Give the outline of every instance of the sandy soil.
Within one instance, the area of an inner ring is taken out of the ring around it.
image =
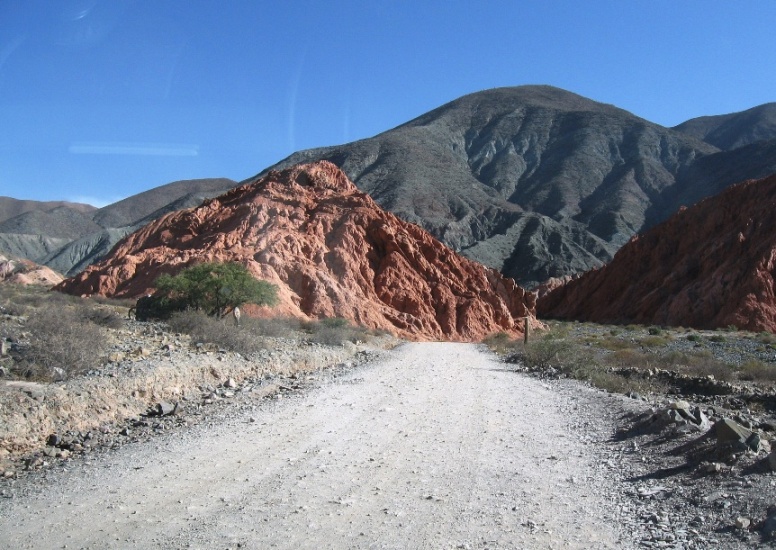
[[[231,417],[126,447],[119,451],[72,463],[70,471],[48,473],[44,483],[16,498],[0,500],[0,547],[9,548],[492,548],[628,548],[631,544],[620,539],[617,505],[618,481],[604,465],[606,445],[614,430],[606,410],[617,402],[581,385],[565,392],[534,378],[512,372],[476,345],[428,343],[403,345],[392,352],[385,361],[357,368],[293,399],[264,400],[252,410],[237,410]]]

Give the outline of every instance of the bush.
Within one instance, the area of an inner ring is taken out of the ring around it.
[[[497,353],[505,353],[513,344],[510,335],[505,332],[498,332],[489,335],[483,339],[483,342],[488,348]]]
[[[308,322],[302,324],[302,329],[309,334],[310,341],[321,344],[335,346],[350,342],[354,343],[365,340],[371,335],[370,331],[363,327],[351,325],[348,320],[341,318],[325,318],[317,321]]]
[[[30,343],[23,354],[22,373],[25,377],[46,380],[62,376],[71,377],[99,367],[101,363],[101,354],[106,351],[108,335],[105,329],[91,321],[80,307],[60,308],[42,307],[30,315],[25,329],[30,333]],[[61,372],[54,371],[61,368]]]
[[[247,303],[259,305],[274,305],[277,301],[277,286],[255,279],[244,266],[236,263],[202,263],[184,269],[178,275],[172,276],[166,274],[159,277],[154,285],[158,290],[157,294],[169,298],[174,301],[181,301],[187,307],[204,311],[210,315],[222,315],[229,310]]]
[[[247,356],[267,348],[266,343],[260,334],[253,332],[250,325],[246,323],[239,327],[227,320],[211,317],[202,312],[189,310],[173,314],[168,323],[172,331],[189,334],[193,343],[211,343],[227,350],[236,352],[242,355]]]
[[[776,366],[767,364],[761,361],[753,359],[750,359],[741,365],[738,372],[738,379],[746,381],[756,381],[772,383],[776,381]]]

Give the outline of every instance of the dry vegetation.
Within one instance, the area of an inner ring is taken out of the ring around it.
[[[0,362],[3,377],[40,381],[64,380],[98,368],[106,362],[106,355],[114,338],[112,330],[124,327],[128,307],[134,302],[103,299],[87,300],[31,286],[5,284],[0,286],[0,340],[4,341],[7,354]],[[288,318],[265,319],[243,318],[238,327],[231,317],[219,319],[197,311],[184,311],[174,315],[167,325],[171,332],[189,335],[194,342],[206,343],[247,356],[272,347],[271,338],[288,337],[330,346],[341,345],[346,342],[366,342],[385,333],[354,326],[344,319],[326,319],[306,322]]]
[[[539,333],[525,346],[522,340],[513,341],[504,333],[491,335],[484,341],[490,348],[521,368],[548,376],[561,376],[587,381],[604,390],[620,393],[653,393],[680,392],[681,388],[672,383],[671,377],[678,379],[702,379],[767,388],[771,388],[776,380],[776,336],[769,333],[744,333],[731,326],[721,331],[700,332],[681,328],[641,327],[637,326],[611,327],[590,324],[553,322],[545,333]]]

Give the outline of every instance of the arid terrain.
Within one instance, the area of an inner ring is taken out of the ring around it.
[[[241,354],[172,330],[168,325],[124,320],[112,328],[103,366],[59,382],[5,382],[0,393],[4,452],[0,493],[0,523],[7,548],[407,548],[744,548],[768,544],[776,522],[768,516],[776,491],[764,443],[756,451],[718,445],[710,423],[729,417],[769,440],[773,426],[773,389],[763,375],[750,376],[755,358],[762,368],[772,367],[776,349],[767,336],[736,332],[664,330],[579,324],[554,325],[548,332],[534,332],[528,347],[495,336],[488,341],[502,352],[498,356],[478,344],[398,343],[384,335],[287,331],[283,336],[263,336],[263,348]],[[670,413],[697,406],[708,418],[703,428]],[[708,376],[706,369],[728,368],[732,376],[706,387],[691,382]],[[6,308],[3,330],[25,321]],[[27,435],[8,446],[13,425],[21,426]],[[614,394],[590,386],[590,382],[610,388]],[[595,351],[590,357],[578,352],[584,347]]]

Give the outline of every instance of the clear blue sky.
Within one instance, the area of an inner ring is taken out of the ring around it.
[[[299,149],[337,144],[375,135],[465,94],[493,87],[547,83],[625,109],[654,122],[671,126],[698,115],[731,113],[776,100],[776,2],[770,0],[739,2],[707,0],[518,1],[388,1],[108,0],[0,0],[0,195],[39,200],[79,200],[101,205],[174,180],[222,176],[241,181]]]

